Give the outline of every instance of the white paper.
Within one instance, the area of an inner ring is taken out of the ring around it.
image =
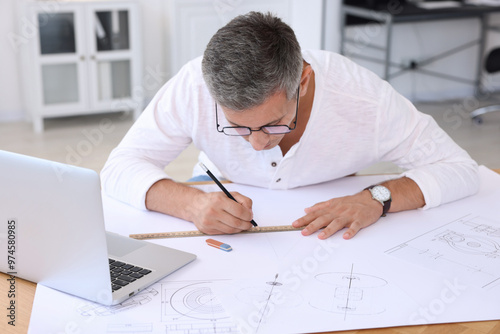
[[[233,251],[227,252],[207,246],[204,237],[149,240],[155,243],[195,253],[197,260],[152,286],[150,290],[136,296],[116,312],[41,286],[37,288],[30,326],[31,332],[62,332],[66,326],[74,326],[85,332],[114,333],[179,333],[184,330],[190,333],[233,333],[238,327],[242,333],[296,333],[496,319],[500,319],[500,285],[496,279],[500,274],[500,257],[494,245],[500,244],[500,176],[482,166],[480,191],[477,195],[429,210],[416,210],[389,214],[371,226],[362,230],[352,240],[343,240],[341,232],[322,242],[316,235],[305,237],[298,231],[270,233],[223,235],[214,238],[232,246]],[[261,226],[288,225],[303,214],[304,208],[333,197],[355,193],[367,186],[392,176],[374,176],[350,177],[328,183],[286,191],[275,191],[233,184],[226,185],[230,191],[237,191],[253,199],[254,218]],[[194,224],[156,213],[139,211],[105,197],[104,202],[107,229],[122,234],[194,230]],[[460,234],[468,236],[465,242],[471,248],[484,250],[476,259],[473,255],[460,256],[447,240],[458,240]],[[442,265],[425,257],[425,245],[438,261],[462,261],[469,267],[476,266],[472,272],[459,265]],[[195,312],[211,309],[213,316],[208,318]]]
[[[500,285],[500,216],[487,218],[482,211],[480,214],[469,214],[435,228],[402,243],[386,251],[387,253],[430,269],[459,277],[462,281],[483,289],[490,289]],[[498,200],[492,200],[491,204],[495,205]]]
[[[43,309],[34,309],[31,319],[29,333],[164,333],[174,334],[197,333],[240,333],[230,315],[226,313],[217,296],[213,294],[211,288],[213,281],[182,281],[162,280],[124,302],[115,306],[108,307],[74,297],[38,284],[35,300],[35,306],[44,304]]]

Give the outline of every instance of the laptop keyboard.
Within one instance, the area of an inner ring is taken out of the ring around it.
[[[151,270],[129,264],[111,259],[109,259],[110,273],[111,274],[112,292],[116,291],[129,284],[135,281],[152,272]]]

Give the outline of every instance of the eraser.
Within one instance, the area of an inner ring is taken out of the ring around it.
[[[213,239],[207,239],[206,241],[208,245],[222,250],[227,252],[232,251],[232,247],[229,245]]]

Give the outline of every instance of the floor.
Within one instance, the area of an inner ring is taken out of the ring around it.
[[[92,115],[49,119],[44,120],[44,132],[39,134],[33,132],[32,124],[28,122],[20,122],[0,123],[0,149],[51,160],[92,169],[98,172],[102,169],[112,149],[117,146],[134,121],[131,113],[111,113],[107,114]],[[178,181],[185,181],[191,177],[192,169],[197,161],[197,156],[199,152],[193,145],[186,150],[173,163],[166,167],[166,172]]]
[[[34,156],[88,168],[100,172],[111,150],[117,145],[133,123],[132,115],[127,113],[112,113],[108,114],[51,119],[45,121],[45,131],[40,134],[33,133],[31,124],[26,122],[0,123],[0,149]],[[461,100],[426,103],[420,103],[416,105],[422,112],[432,115],[444,130],[479,163],[493,169],[500,169],[500,112],[484,115],[482,124],[477,124],[469,119],[468,113],[479,106],[492,103],[486,100],[466,99]],[[165,169],[177,181],[184,181],[191,177],[191,171],[196,162],[198,151],[195,147],[191,146],[174,161]],[[397,172],[398,168],[390,164],[382,163],[360,172],[361,174],[374,173],[386,173]]]

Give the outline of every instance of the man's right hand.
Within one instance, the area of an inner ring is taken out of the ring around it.
[[[249,222],[253,219],[252,206],[252,200],[236,192],[231,193],[237,202],[229,198],[222,192],[218,192],[206,193],[200,190],[168,179],[164,179],[157,182],[151,186],[146,195],[146,209],[159,212],[193,222],[200,231],[207,234],[227,234],[236,233],[250,229],[253,225]]]
[[[237,202],[229,198],[222,192],[213,192],[211,193],[200,193],[195,196],[191,205],[194,207],[192,220],[196,227],[202,232],[208,234],[229,234],[238,233],[242,231],[250,229],[253,225],[249,222],[253,219],[252,206],[252,200],[236,192],[231,193]]]

